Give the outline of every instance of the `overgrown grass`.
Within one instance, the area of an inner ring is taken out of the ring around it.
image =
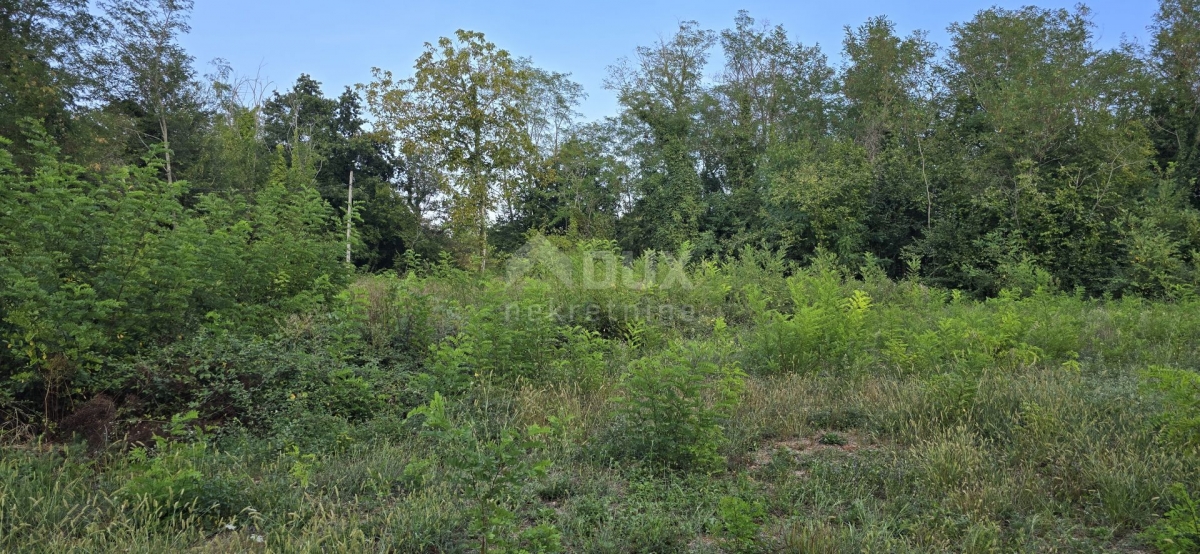
[[[752,254],[731,263],[701,263],[670,287],[564,287],[551,272],[532,271],[515,281],[500,277],[480,280],[443,264],[406,276],[363,277],[330,311],[285,322],[274,339],[247,344],[214,337],[144,356],[157,404],[138,412],[123,399],[101,441],[33,440],[9,430],[0,466],[0,551],[435,552],[497,551],[672,552],[1190,551],[1198,542],[1195,500],[1200,494],[1200,302],[1095,301],[1051,291],[1008,291],[986,302],[908,282],[891,282],[870,268],[847,273],[828,257],[795,271],[768,255]],[[159,439],[139,447],[120,437],[157,412]],[[672,269],[662,262],[649,274],[661,285]],[[196,420],[168,415],[195,409]]]

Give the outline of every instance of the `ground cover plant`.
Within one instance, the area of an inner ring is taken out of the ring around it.
[[[374,67],[370,79],[330,98],[309,74],[278,90],[219,61],[205,74],[182,46],[192,0],[0,0],[0,552],[657,552],[1200,552],[1200,0],[1161,0],[1147,42],[1101,47],[1089,9],[987,8],[948,28],[943,46],[882,16],[845,29],[839,61],[742,11],[719,33],[690,20],[612,66],[606,83],[618,105],[613,117],[581,121],[582,86],[466,29],[426,44],[407,76]]]
[[[404,275],[361,276],[325,316],[295,317],[260,344],[205,339],[208,349],[168,347],[145,360],[187,359],[194,371],[167,375],[190,387],[192,411],[149,420],[118,400],[114,412],[37,439],[9,428],[0,487],[0,543],[6,551],[130,549],[548,552],[1134,551],[1186,552],[1195,549],[1198,449],[1197,362],[1200,351],[1200,303],[1093,299],[1053,291],[1009,289],[983,302],[907,280],[892,281],[867,269],[847,270],[829,255],[809,267],[771,269],[756,255],[687,271],[687,286],[619,292],[682,304],[708,302],[670,321],[638,319],[602,337],[610,322],[566,320],[565,312],[500,316],[508,304],[528,305],[532,289],[544,303],[593,303],[596,292],[556,285],[555,275],[477,278],[432,264]],[[253,393],[257,377],[266,376],[282,391],[235,402],[231,388]],[[714,301],[710,291],[735,275],[757,274]],[[791,290],[775,309],[765,307],[761,290]],[[240,368],[234,382],[213,369],[227,363]],[[88,435],[89,426],[106,425],[107,437]],[[278,365],[300,368],[284,379]]]

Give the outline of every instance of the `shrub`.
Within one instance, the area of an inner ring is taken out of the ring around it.
[[[1142,536],[1165,554],[1185,554],[1200,551],[1200,502],[1192,498],[1182,484],[1175,483],[1171,491],[1176,503],[1164,516],[1162,520],[1144,532]]]
[[[374,415],[381,405],[380,400],[372,389],[371,383],[359,375],[350,367],[327,372],[324,380],[309,397],[322,404],[332,415],[345,417],[352,420],[365,420]]]
[[[821,435],[818,440],[819,444],[831,446],[845,446],[848,442],[845,436],[834,432],[829,432]]]
[[[362,277],[338,297],[338,301],[333,307],[330,324],[337,328],[342,353],[375,360],[385,364],[423,359],[429,352],[430,345],[434,342],[434,304],[430,296],[423,291],[424,281],[411,272],[402,278],[388,272],[382,275]]]
[[[717,510],[717,516],[719,523],[718,533],[731,551],[738,552],[745,552],[753,550],[761,525],[759,521],[767,514],[760,502],[750,502],[734,496],[725,496],[720,499]]]
[[[57,418],[58,397],[91,396],[113,388],[113,367],[144,348],[172,342],[203,327],[244,336],[261,336],[271,331],[278,319],[310,310],[331,298],[347,282],[348,272],[338,259],[339,241],[327,226],[330,211],[300,167],[282,167],[265,186],[244,198],[204,194],[185,206],[186,182],[161,182],[157,161],[93,172],[67,161],[45,135],[35,131],[37,168],[30,172],[17,171],[6,151],[0,157],[0,286],[0,338],[8,347],[0,350],[0,395],[42,404],[47,418]]]
[[[689,345],[677,345],[659,354],[633,361],[622,381],[623,396],[616,399],[618,424],[622,438],[618,450],[626,456],[643,459],[654,465],[670,469],[689,470],[714,470],[723,462],[718,450],[724,442],[723,424],[736,407],[743,387],[744,374],[736,364],[715,362],[715,345]]]
[[[867,331],[873,301],[864,291],[856,289],[847,294],[843,290],[840,273],[830,264],[818,264],[787,280],[794,309],[790,315],[769,308],[766,299],[756,288],[748,290],[748,299],[757,316],[755,334],[749,347],[752,363],[769,373],[817,371],[823,369],[855,368],[869,356],[870,339]]]
[[[1190,371],[1158,366],[1154,366],[1143,371],[1142,376],[1148,388],[1162,394],[1167,405],[1159,419],[1163,427],[1163,439],[1173,446],[1190,450],[1200,449],[1200,374]]]
[[[535,455],[545,447],[541,437],[550,431],[546,428],[533,426],[522,432],[511,428],[505,429],[498,440],[490,441],[478,439],[470,428],[453,423],[447,414],[445,400],[439,393],[434,393],[431,402],[412,411],[409,417],[423,416],[424,433],[439,444],[441,457],[448,469],[447,475],[452,484],[466,495],[471,517],[471,531],[480,539],[480,552],[487,553],[491,547],[503,552],[510,548],[524,548],[539,552],[556,552],[561,550],[559,534],[553,526],[544,524],[522,529],[518,522],[513,499],[519,496],[520,488],[532,478],[544,476],[550,462]]]
[[[129,469],[133,472],[130,478],[118,491],[118,496],[128,499],[131,504],[163,517],[196,515],[211,525],[239,514],[246,505],[244,483],[233,481],[223,476],[207,476],[199,470],[200,461],[211,453],[204,431],[191,426],[197,417],[197,412],[174,415],[166,431],[169,437],[155,436],[153,452],[145,447],[134,448],[128,455]]]
[[[247,338],[225,333],[205,331],[191,338],[148,351],[129,361],[116,366],[111,389],[131,391],[126,397],[126,404],[151,417],[166,417],[173,408],[184,407],[197,410],[201,419],[210,423],[224,424],[236,421],[252,429],[267,429],[283,418],[292,418],[299,409],[321,411],[355,420],[368,419],[385,407],[385,401],[411,402],[405,378],[412,375],[396,367],[383,369],[373,362],[360,365],[341,359],[326,327],[319,326],[305,342],[285,337]]]
[[[530,289],[520,292],[521,297],[498,308],[498,304],[506,300],[498,293],[480,307],[470,309],[458,334],[450,337],[433,347],[430,362],[431,389],[459,392],[482,378],[510,384],[520,380],[542,383],[575,382],[590,387],[597,385],[604,368],[603,354],[609,344],[597,333],[578,326],[560,325],[551,306],[544,302],[544,284],[532,284]]]
[[[191,338],[148,351],[116,367],[114,390],[132,391],[130,400],[150,417],[165,417],[178,406],[196,410],[201,420],[220,423],[236,420],[250,427],[267,427],[288,407],[290,396],[302,394],[305,370],[315,361],[313,357],[265,339],[247,339],[228,334],[205,331]]]

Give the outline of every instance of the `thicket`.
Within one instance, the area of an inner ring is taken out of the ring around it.
[[[829,254],[812,267],[790,267],[771,255],[749,254],[744,259],[706,264],[685,273],[689,286],[594,290],[557,286],[557,274],[477,278],[472,273],[434,262],[406,274],[362,277],[316,314],[288,317],[274,333],[252,340],[207,329],[192,342],[155,346],[121,369],[138,382],[138,403],[112,396],[112,413],[85,412],[57,435],[82,442],[7,449],[0,542],[7,549],[27,548],[33,532],[65,548],[99,548],[118,544],[253,547],[259,539],[277,547],[304,549],[324,540],[348,549],[543,551],[678,550],[707,535],[724,551],[881,548],[888,550],[1050,548],[1085,551],[1139,544],[1185,553],[1194,542],[1197,452],[1196,361],[1200,352],[1200,308],[1195,301],[1102,300],[1052,291],[1009,289],[984,302],[909,280],[891,281],[877,269],[848,270]],[[598,295],[695,306],[670,320],[633,316],[607,337],[602,311],[518,312],[511,305],[595,305]],[[768,308],[762,290],[792,291]],[[5,435],[16,441],[22,428],[11,423]]]
[[[465,30],[427,46],[409,79],[376,69],[373,81],[328,99],[311,77],[271,94],[222,66],[202,79],[178,41],[192,3],[182,0],[0,1],[0,494],[0,550],[253,550],[586,552],[1131,550],[1195,551],[1200,478],[1200,164],[1200,8],[1191,0],[1164,0],[1148,47],[1096,48],[1087,10],[989,9],[950,27],[952,43],[941,49],[920,33],[900,38],[884,17],[846,31],[841,65],[743,13],[721,34],[690,22],[611,70],[621,113],[586,125],[575,120],[580,87]],[[719,43],[724,67],[717,79],[705,79],[706,64]],[[355,207],[346,205],[352,170]]]

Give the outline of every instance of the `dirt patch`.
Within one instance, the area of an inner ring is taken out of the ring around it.
[[[802,437],[793,439],[772,441],[765,443],[753,452],[748,469],[752,471],[770,464],[774,457],[784,452],[793,459],[797,459],[824,451],[837,451],[852,454],[862,448],[863,441],[862,437],[855,433],[842,433],[820,432],[808,437]],[[802,469],[796,473],[805,473]]]
[[[116,418],[116,407],[112,399],[105,395],[101,394],[81,406],[74,413],[60,421],[60,429],[68,437],[73,434],[78,434],[84,436],[90,451],[98,451],[108,444],[113,424]]]
[[[691,541],[688,545],[688,552],[694,552],[698,551],[705,552],[710,552],[719,551],[719,541],[713,537],[706,534],[700,534]]]

